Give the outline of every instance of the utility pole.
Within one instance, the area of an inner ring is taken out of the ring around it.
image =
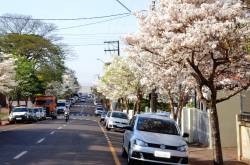
[[[117,52],[117,55],[120,56],[120,45],[119,40],[117,41],[105,41],[104,43],[109,45],[110,46],[111,44],[112,48],[108,47],[110,48],[103,50],[106,52]],[[115,44],[117,45],[114,45]]]
[[[151,9],[153,12],[155,10],[156,2],[155,0],[152,0],[152,4]]]

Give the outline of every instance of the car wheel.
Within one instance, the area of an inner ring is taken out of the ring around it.
[[[106,130],[108,131],[112,130],[107,126],[106,125]]]
[[[106,122],[104,120],[102,124],[103,124],[104,127],[106,124]]]
[[[128,156],[124,147],[124,139],[123,137],[122,150],[122,157],[126,158],[124,157]]]
[[[126,152],[124,147],[122,145],[122,154],[121,154],[124,159],[127,155],[128,156]]]
[[[131,157],[130,148],[130,144],[129,144],[127,158],[127,164],[130,165],[134,165],[135,163],[135,161],[134,160],[129,157]]]

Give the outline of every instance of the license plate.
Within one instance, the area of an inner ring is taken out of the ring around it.
[[[22,120],[22,118],[16,118],[16,120]]]
[[[155,157],[166,158],[170,158],[171,156],[170,152],[156,151],[155,150],[154,155]]]

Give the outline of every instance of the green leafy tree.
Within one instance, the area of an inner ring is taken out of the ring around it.
[[[45,86],[44,81],[40,80],[36,75],[33,62],[27,60],[23,57],[18,57],[16,63],[16,77],[17,85],[14,89],[12,93],[12,95],[13,99],[17,99],[18,101],[21,99],[27,99],[36,95],[43,94],[45,89]]]

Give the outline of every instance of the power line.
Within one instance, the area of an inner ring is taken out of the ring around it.
[[[76,45],[78,44],[74,45],[65,45],[68,46],[80,46],[78,47],[85,46],[101,46],[106,44],[100,44],[96,43],[98,44],[82,44]]]
[[[102,20],[104,21],[99,21],[91,23],[84,24],[80,25],[73,26],[61,28],[57,28],[56,30],[62,30],[76,28],[88,26],[98,24],[107,22],[120,19],[130,16],[132,15],[130,14],[126,14],[128,15],[123,16],[110,19]]]
[[[58,33],[57,35],[74,36],[102,36],[117,35],[124,35],[128,33],[122,32],[120,33],[78,33],[80,34],[72,33]]]
[[[72,18],[38,18],[22,17],[18,17],[4,16],[0,16],[0,18],[10,19],[23,20],[34,20],[49,21],[73,21],[84,20],[99,19],[113,17],[125,15],[131,14],[129,13],[117,13],[119,14],[115,14],[100,16],[88,17]]]
[[[119,0],[115,0],[128,11],[129,11],[129,13],[133,12],[127,7]]]

